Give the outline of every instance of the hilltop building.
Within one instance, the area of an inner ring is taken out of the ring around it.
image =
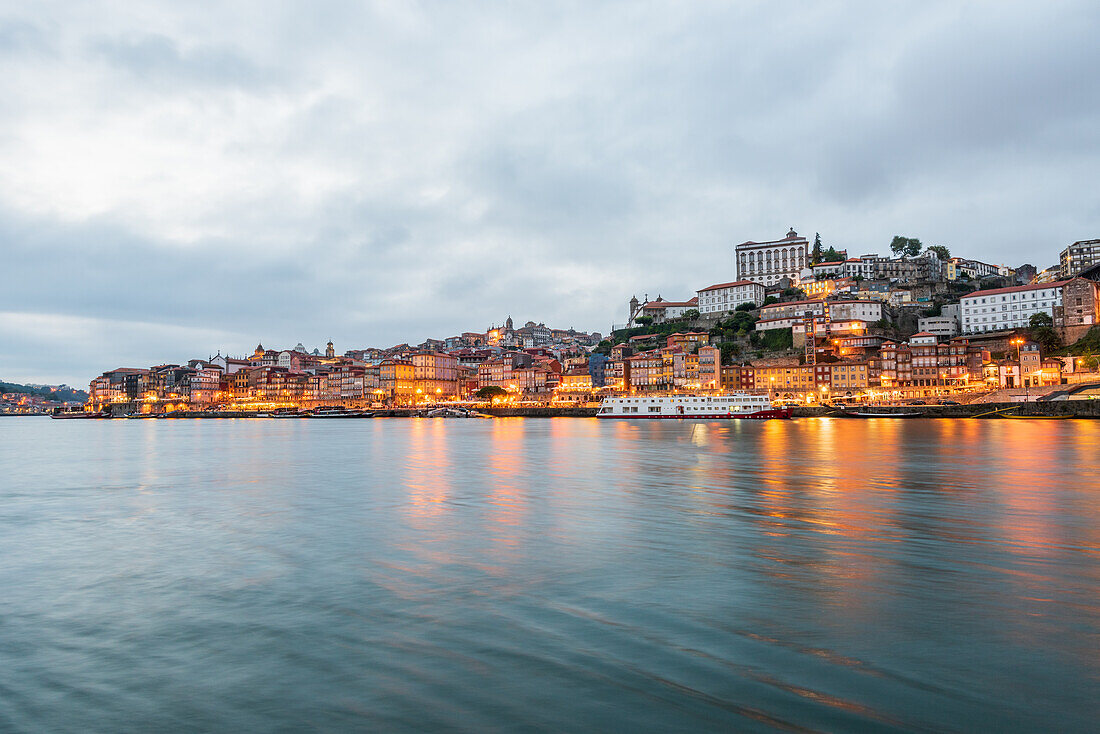
[[[808,265],[808,252],[809,244],[805,238],[798,235],[792,228],[782,240],[759,242],[748,241],[735,246],[735,262],[738,279],[752,281],[767,287],[777,286],[784,278],[798,284],[800,272]]]

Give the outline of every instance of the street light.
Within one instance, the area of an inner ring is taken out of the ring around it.
[[[1010,344],[1017,346],[1017,372],[1020,376],[1020,380],[1023,381],[1021,350],[1021,346],[1025,340],[1021,338],[1015,338],[1010,340]]]

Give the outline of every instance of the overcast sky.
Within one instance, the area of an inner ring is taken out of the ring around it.
[[[602,332],[623,319],[630,295],[680,299],[734,276],[732,249],[737,242],[781,238],[789,228],[853,253],[886,252],[892,235],[903,234],[993,263],[1052,265],[1066,243],[1100,235],[1100,3],[1086,2],[891,3],[668,2],[578,3],[348,2],[36,2],[0,5],[0,380],[85,384],[101,371],[267,347],[336,343],[338,350],[436,338],[513,319]]]

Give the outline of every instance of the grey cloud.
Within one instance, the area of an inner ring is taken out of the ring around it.
[[[486,326],[507,316],[604,331],[632,293],[678,298],[733,275],[732,244],[782,235],[789,226],[858,252],[883,251],[892,235],[904,232],[986,260],[1052,264],[1065,243],[1100,234],[1094,179],[1100,164],[1100,96],[1096,92],[1100,14],[1094,3],[1000,3],[996,11],[946,2],[847,4],[587,3],[568,6],[370,5],[326,1],[304,8],[179,7],[135,21],[91,8],[75,23],[48,24],[30,16],[0,25],[0,50],[30,83],[1,80],[0,155],[20,152],[22,130],[41,126],[94,135],[113,124],[100,98],[37,97],[26,90],[67,81],[69,91],[116,89],[130,113],[160,104],[143,132],[156,137],[159,120],[219,110],[211,119],[238,126],[223,139],[200,116],[155,139],[213,165],[210,187],[232,199],[194,211],[169,208],[166,221],[130,216],[141,191],[101,205],[93,219],[27,205],[13,186],[0,196],[0,250],[9,269],[0,310],[158,324],[195,342],[203,337],[276,345],[336,339],[339,348],[410,341]],[[87,344],[67,369],[77,383],[121,353],[158,361],[166,344],[153,338],[140,355],[125,341],[146,330],[103,328],[101,345]],[[12,352],[29,366],[63,349],[55,338]],[[139,182],[157,177],[131,163],[119,169]],[[60,269],[74,286],[44,289]],[[50,358],[42,372],[64,372],[64,358]],[[58,20],[83,7],[60,3]],[[177,231],[200,233],[180,242]]]
[[[21,19],[12,19],[0,19],[0,54],[16,54],[23,53],[36,54],[53,51],[52,43],[46,31],[38,25]]]
[[[220,45],[200,44],[183,50],[173,38],[156,34],[98,38],[88,43],[88,55],[149,83],[172,84],[185,83],[259,89],[275,84],[277,77],[273,70],[262,68],[245,57],[236,49]]]

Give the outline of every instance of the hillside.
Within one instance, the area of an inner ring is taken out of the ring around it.
[[[55,400],[67,402],[85,402],[88,398],[87,392],[72,388],[66,385],[52,386],[32,386],[0,381],[0,394],[9,393],[16,393],[36,395]]]

